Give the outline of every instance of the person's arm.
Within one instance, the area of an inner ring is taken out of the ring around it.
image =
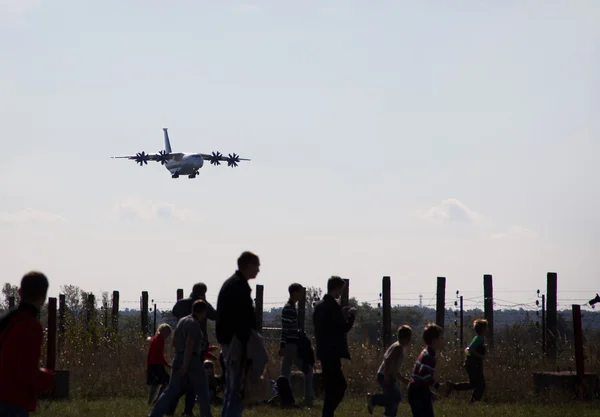
[[[251,299],[250,298],[242,300],[237,297],[238,299],[237,305],[242,308],[236,309],[234,314],[238,314],[238,317],[234,320],[235,332],[236,337],[241,341],[245,347],[250,338],[251,332],[256,326],[255,314]]]
[[[397,363],[399,351],[400,351],[396,345],[390,354],[384,361],[384,380],[386,384],[390,383],[392,376],[395,372],[395,364]]]
[[[216,321],[218,316],[217,313],[216,309],[209,303],[205,303],[207,304],[207,312],[206,316],[208,320],[215,321]]]
[[[196,340],[196,336],[194,335],[189,335],[186,341],[186,345],[185,347],[183,363],[180,370],[180,373],[182,376],[186,374],[193,352],[193,348]]]
[[[281,320],[282,324],[281,332],[280,349],[284,349],[291,334],[294,331],[293,324],[295,320],[295,315],[293,309],[283,307]]]
[[[475,337],[470,345],[467,349],[473,356],[481,360],[485,359],[484,358],[484,355],[483,355],[478,352],[477,353],[477,348],[482,345],[483,340],[479,337]]]
[[[38,393],[41,391],[48,390],[52,387],[54,380],[53,372],[44,368],[39,368],[39,363],[43,341],[43,330],[40,324],[29,321],[17,326],[13,331],[17,330],[15,336],[18,341],[22,341],[17,352],[17,370],[15,377],[22,385],[29,386],[34,392]]]
[[[167,361],[165,357],[164,350],[164,346],[165,342],[163,339],[162,343],[159,344],[158,349],[158,356],[159,354],[161,359],[160,359],[163,366],[170,367],[170,365]]]

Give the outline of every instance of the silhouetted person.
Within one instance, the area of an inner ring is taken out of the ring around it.
[[[314,359],[312,364],[305,350],[301,344],[304,340],[305,336],[299,327],[297,310],[296,306],[303,293],[303,286],[297,283],[293,283],[288,287],[289,299],[283,308],[281,316],[282,325],[280,347],[279,354],[282,358],[280,375],[285,377],[291,383],[291,372],[293,364],[304,373],[304,404],[307,406],[312,406],[314,399],[313,387],[312,387]]]
[[[251,252],[243,252],[237,260],[238,269],[233,275],[225,281],[220,290],[218,298],[217,307],[216,336],[222,348],[226,374],[222,417],[240,417],[243,411],[242,396],[242,381],[247,355],[246,349],[253,330],[256,330],[256,318],[251,295],[251,289],[248,281],[256,277],[260,268],[260,262],[258,256]],[[236,345],[232,343],[236,337],[239,341],[242,347],[238,349],[231,348]]]
[[[341,358],[351,360],[347,340],[347,332],[352,328],[355,318],[356,308],[348,308],[348,318],[344,318],[344,313],[339,301],[346,282],[341,277],[333,276],[328,280],[327,293],[316,305],[313,314],[313,323],[315,331],[317,350],[317,358],[321,361],[325,395],[322,417],[333,417],[337,408],[343,399],[347,387],[347,383],[342,371]]]
[[[466,350],[465,368],[469,377],[469,382],[455,383],[448,381],[448,386],[447,395],[450,395],[452,390],[458,391],[473,390],[471,402],[475,402],[480,401],[485,391],[486,386],[483,369],[483,365],[487,348],[484,337],[488,334],[489,328],[487,320],[478,319],[474,321],[473,326],[476,335],[469,346]]]
[[[434,417],[433,400],[433,394],[431,391],[431,386],[437,390],[440,386],[439,382],[435,380],[435,369],[437,361],[436,354],[443,346],[444,341],[443,330],[440,326],[434,323],[430,323],[424,328],[423,335],[423,340],[426,345],[415,362],[408,386],[408,401],[411,407],[413,417]]]
[[[201,300],[205,301],[207,308],[206,317],[200,322],[203,334],[202,356],[205,356],[208,351],[209,344],[207,326],[207,320],[215,321],[217,317],[216,311],[210,303],[206,301],[207,286],[204,283],[200,282],[195,284],[189,297],[177,301],[173,308],[172,313],[178,320],[190,314],[193,303],[197,300]],[[169,411],[170,415],[175,412],[179,400],[185,393],[185,402],[183,416],[193,416],[193,409],[195,402],[194,388],[190,384],[186,382],[184,389],[175,399]]]
[[[21,298],[19,306],[6,314],[0,321],[0,416],[27,417],[36,410],[37,400],[39,393],[51,389],[54,382],[53,372],[39,367],[43,338],[43,327],[36,318],[45,302],[49,284],[45,275],[40,272],[33,271],[26,274],[22,279],[18,292]]]
[[[174,400],[181,392],[187,381],[194,389],[194,394],[197,398],[201,417],[211,417],[210,397],[207,377],[203,361],[202,352],[203,336],[200,322],[206,317],[207,305],[203,300],[195,300],[191,310],[191,314],[179,320],[173,335],[173,347],[175,352],[169,384],[157,401],[148,417],[161,417],[168,412]]]

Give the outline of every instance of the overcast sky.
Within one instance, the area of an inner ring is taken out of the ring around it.
[[[51,280],[50,296],[56,296],[64,283],[95,292],[121,290],[122,307],[136,307],[142,290],[169,306],[179,287],[188,294],[194,281],[206,281],[213,302],[223,280],[235,271],[237,255],[251,249],[261,257],[261,271],[255,283],[264,284],[266,303],[285,302],[289,283],[324,287],[331,274],[351,278],[350,294],[364,301],[378,300],[382,276],[391,275],[394,304],[434,303],[436,276],[446,276],[449,305],[457,289],[464,293],[467,307],[482,306],[483,274],[493,274],[498,307],[535,301],[535,289],[545,289],[547,271],[558,272],[560,306],[590,300],[600,289],[600,245],[600,176],[596,165],[600,155],[600,2],[595,0],[474,2],[328,1],[279,2],[193,1],[83,1],[0,0],[0,142],[5,152],[0,168],[0,245],[3,280],[16,284],[28,269],[41,269]],[[235,167],[205,165],[197,179],[172,179],[165,167],[153,162],[143,166],[109,157],[162,150],[162,127],[168,127],[173,151],[235,153],[252,160]]]

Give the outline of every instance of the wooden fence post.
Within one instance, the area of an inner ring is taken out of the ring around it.
[[[64,339],[66,315],[66,298],[65,294],[59,294],[59,305],[58,314],[59,318],[58,329],[58,353],[62,352],[62,347],[64,343]]]
[[[382,317],[382,336],[383,348],[386,349],[391,345],[392,335],[391,305],[391,278],[388,276],[384,276],[382,280],[382,302],[383,306]]]
[[[344,307],[349,305],[349,290],[350,280],[345,278],[344,277],[345,285],[342,293],[341,300],[341,306]]]
[[[547,357],[550,363],[555,363],[557,354],[556,344],[557,334],[557,273],[553,272],[547,272],[547,295],[546,318],[547,335],[546,340],[547,345],[546,350]]]
[[[445,301],[446,277],[437,277],[437,291],[436,314],[436,324],[444,329],[445,319]]]
[[[50,370],[54,371],[56,367],[56,353],[57,319],[57,299],[52,297],[48,299],[48,327],[47,350],[47,361],[46,368]]]
[[[176,298],[177,296],[177,301],[178,301],[184,298],[183,296],[184,292],[183,294],[183,289],[177,289],[177,293]]]
[[[306,289],[303,285],[302,291],[302,295],[300,300],[298,304],[298,321],[299,327],[304,333],[305,329],[306,307]]]
[[[580,305],[573,304],[572,308],[574,339],[575,357],[577,377],[581,394],[584,386],[584,371],[585,373],[584,362],[583,337]]]
[[[264,286],[256,284],[256,288],[255,309],[257,331],[262,334],[263,326],[263,308],[264,290]]]
[[[494,325],[493,302],[493,279],[491,274],[485,274],[483,278],[484,290],[484,319],[488,321],[489,340],[488,344],[491,349],[494,345]]]
[[[95,298],[94,294],[89,293],[88,296],[87,304],[86,309],[86,320],[88,328],[89,329],[93,321],[95,313]]]
[[[114,290],[116,291],[113,291],[112,306],[112,312],[111,316],[113,329],[116,334],[118,332],[119,306],[119,291]]]
[[[148,314],[148,292],[146,291],[142,291],[141,304],[141,329],[143,336],[147,336],[149,331]]]

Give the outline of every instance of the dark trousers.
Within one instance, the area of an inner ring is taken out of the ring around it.
[[[408,388],[408,401],[410,405],[413,417],[434,417],[434,413],[432,401],[432,394],[429,388],[425,387],[421,387],[410,384]]]
[[[321,359],[323,381],[324,385],[324,402],[322,414],[322,417],[334,417],[335,411],[343,399],[347,388],[347,383],[342,371],[341,360],[340,358],[329,358],[327,359]]]
[[[378,373],[377,377],[377,381],[384,393],[376,393],[372,395],[372,403],[376,406],[381,406],[385,408],[384,416],[388,417],[397,417],[398,406],[402,399],[402,395],[395,378],[392,378],[386,385],[384,376]]]
[[[176,396],[172,403],[167,414],[172,415],[175,413],[178,403],[182,396],[185,395],[184,413],[191,415],[193,412],[193,408],[195,403],[196,393],[193,386],[186,377],[185,388]]]
[[[468,358],[465,363],[465,367],[469,377],[469,382],[458,383],[453,387],[457,391],[474,390],[471,398],[471,402],[480,401],[485,391],[486,385],[483,370],[483,364],[478,363],[474,360]]]

